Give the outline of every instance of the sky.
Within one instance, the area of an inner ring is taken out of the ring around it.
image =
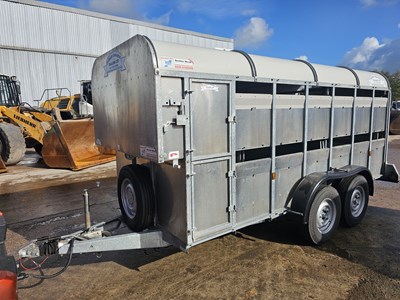
[[[300,58],[314,63],[330,65],[343,65],[358,69],[385,71],[392,73],[400,70],[400,0],[233,0],[43,0],[47,2],[119,16],[197,32],[235,39],[235,48],[253,54],[289,59]]]

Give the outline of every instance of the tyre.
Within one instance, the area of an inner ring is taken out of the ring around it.
[[[0,125],[0,153],[3,160],[6,165],[12,165],[16,164],[21,161],[25,154],[25,140],[21,131],[20,128],[12,124],[1,122]]]
[[[122,168],[118,176],[118,196],[119,204],[124,222],[127,224],[130,229],[137,232],[149,227],[153,224],[154,216],[154,204],[155,202],[150,173],[146,167],[138,165],[130,165]]]
[[[308,222],[305,226],[305,233],[308,240],[317,245],[324,243],[332,237],[339,224],[341,212],[341,203],[339,194],[337,190],[330,186],[322,186],[316,194],[311,205],[308,218]]]
[[[41,156],[42,155],[42,151],[43,145],[39,143],[37,143],[32,147],[36,150],[34,151]]]
[[[368,206],[369,198],[369,190],[368,183],[364,176],[358,175],[357,176],[346,178],[342,180],[339,186],[339,193],[341,197],[342,203],[342,215],[341,220],[343,224],[348,227],[352,227],[355,226],[361,222],[366,212]]]

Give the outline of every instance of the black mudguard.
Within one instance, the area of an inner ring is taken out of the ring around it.
[[[368,183],[369,189],[369,194],[372,196],[374,192],[373,178],[368,168],[359,166],[349,165],[339,169],[332,169],[327,172],[318,172],[310,174],[302,178],[294,187],[288,198],[288,205],[289,209],[288,212],[300,217],[303,224],[306,224],[308,219],[311,205],[316,193],[321,185],[331,185],[336,187],[341,180],[341,179],[359,174],[365,177]]]

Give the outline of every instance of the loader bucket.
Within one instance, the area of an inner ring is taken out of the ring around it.
[[[7,169],[4,162],[0,156],[0,173],[7,172]]]
[[[398,110],[392,110],[390,114],[390,121],[389,130],[391,134],[399,135],[400,133],[400,111]]]
[[[52,168],[65,168],[74,170],[78,170],[105,163],[115,160],[115,153],[113,153],[102,151],[95,145],[94,128],[94,123],[92,119],[83,119],[81,120],[69,120],[56,122],[54,126],[46,134],[43,140],[42,157],[46,165]]]

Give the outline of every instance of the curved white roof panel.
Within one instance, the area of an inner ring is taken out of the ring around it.
[[[346,86],[354,86],[382,88],[388,88],[388,84],[385,78],[381,75],[377,73],[350,69],[346,67],[336,67],[310,63],[305,61],[280,59],[255,55],[249,55],[243,52],[228,50],[203,48],[192,46],[156,41],[151,41],[147,37],[141,36],[136,36],[137,39],[146,40],[148,45],[154,50],[157,61],[157,66],[160,70],[222,75],[240,77],[249,77],[281,80],[279,81],[317,82],[323,84],[332,84]]]
[[[350,85],[357,86],[357,81],[355,75],[349,70],[345,68],[328,66],[324,65],[316,64],[312,64],[312,65],[316,72],[318,76],[318,83],[324,83],[344,85]]]
[[[379,88],[388,88],[388,84],[386,78],[381,75],[381,74],[374,72],[370,72],[358,70],[354,70],[358,77],[360,82],[360,86],[367,86]]]
[[[243,54],[237,52],[215,49],[210,49],[184,45],[154,41],[153,41],[158,61],[159,69],[194,72],[223,75],[244,76],[252,76],[251,65]]]
[[[313,73],[309,66],[305,62],[273,58],[254,55],[250,55],[255,65],[257,73],[257,77],[261,77],[274,79],[287,80],[292,80],[308,82],[313,82],[314,78]]]

